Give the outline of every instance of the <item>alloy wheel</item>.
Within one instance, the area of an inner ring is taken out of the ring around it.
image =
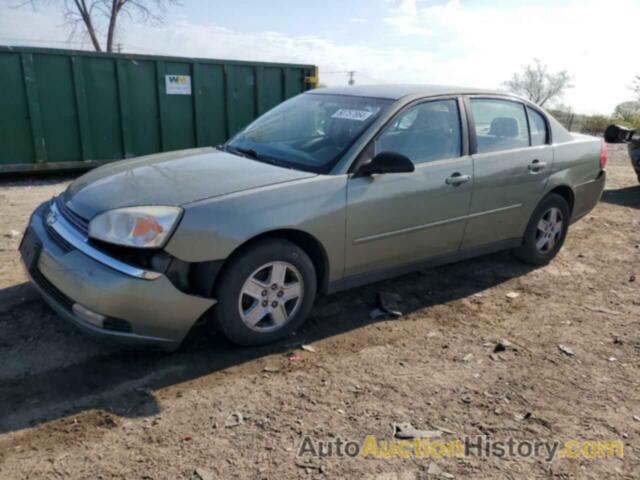
[[[552,207],[543,214],[537,225],[535,243],[538,251],[545,254],[552,251],[561,238],[563,227],[563,218],[561,210],[555,207]]]
[[[240,316],[245,325],[252,330],[264,333],[276,330],[282,327],[295,315],[302,304],[304,292],[304,282],[302,276],[296,267],[289,263],[280,261],[265,264],[254,271],[244,283],[240,292],[238,305]]]

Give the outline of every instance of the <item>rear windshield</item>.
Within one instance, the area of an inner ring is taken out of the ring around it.
[[[342,95],[301,94],[283,103],[260,117],[229,141],[225,146],[232,152],[239,152],[257,160],[316,173],[328,173],[346,151],[372,122],[386,110],[392,102],[391,100]]]

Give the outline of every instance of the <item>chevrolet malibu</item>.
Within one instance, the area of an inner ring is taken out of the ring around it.
[[[507,249],[528,264],[545,265],[562,247],[570,225],[594,208],[604,188],[606,152],[600,139],[571,133],[536,105],[508,94],[473,89],[431,86],[373,86],[321,89],[298,95],[260,117],[222,146],[157,154],[107,165],[81,176],[62,194],[36,209],[19,248],[29,276],[46,301],[61,315],[91,334],[168,349],[177,348],[195,323],[201,319],[241,346],[263,344],[285,337],[299,328],[311,311],[315,297],[423,268]]]

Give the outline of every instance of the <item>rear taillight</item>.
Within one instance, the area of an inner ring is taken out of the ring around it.
[[[606,167],[607,161],[607,149],[606,144],[603,140],[601,143],[600,168],[603,169]]]

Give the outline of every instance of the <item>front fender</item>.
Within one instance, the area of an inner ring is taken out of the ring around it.
[[[326,253],[330,268],[329,282],[341,278],[344,270],[344,248],[346,212],[346,175],[321,176],[268,186],[192,203],[184,206],[185,211],[179,226],[165,248],[168,253],[185,262],[201,262],[226,259],[239,247],[253,238],[270,231],[284,229],[297,230],[311,235],[320,242]]]

